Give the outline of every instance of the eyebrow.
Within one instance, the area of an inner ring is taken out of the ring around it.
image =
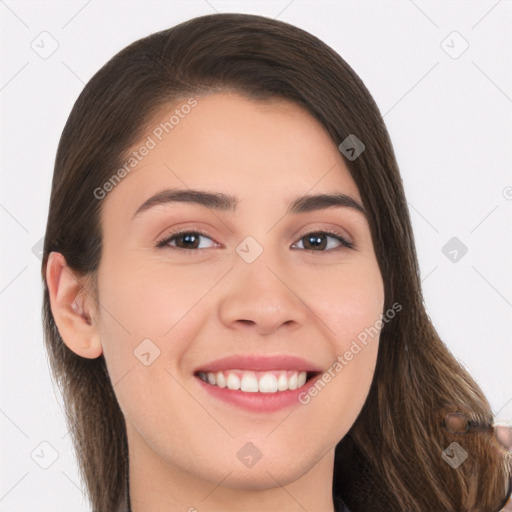
[[[157,205],[168,204],[178,202],[183,202],[201,205],[219,211],[235,211],[238,201],[236,197],[224,193],[190,189],[165,189],[148,198],[136,211],[132,219],[142,213]],[[345,194],[338,193],[334,194],[322,194],[301,196],[293,200],[288,206],[286,214],[297,214],[309,212],[332,207],[342,207],[352,209],[366,216],[366,211],[362,205],[354,198]]]

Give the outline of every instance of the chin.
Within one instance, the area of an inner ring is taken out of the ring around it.
[[[233,469],[231,475],[223,482],[223,486],[235,489],[253,491],[259,491],[280,486],[285,486],[299,479],[310,469],[306,467],[297,467],[296,464],[286,468],[282,465],[277,466],[267,464],[260,467]]]

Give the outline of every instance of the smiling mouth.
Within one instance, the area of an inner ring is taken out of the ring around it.
[[[240,391],[250,393],[278,393],[284,391],[295,390],[302,387],[312,378],[319,374],[319,372],[311,372],[292,370],[257,371],[247,370],[233,369],[231,370],[213,372],[201,371],[195,373],[196,376],[210,385],[235,391]]]

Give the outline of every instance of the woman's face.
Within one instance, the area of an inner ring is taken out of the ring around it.
[[[111,379],[126,421],[131,463],[141,465],[149,476],[155,468],[232,487],[257,489],[295,481],[316,466],[332,467],[334,447],[352,426],[366,399],[376,363],[378,336],[362,335],[378,325],[384,302],[383,285],[366,217],[357,207],[362,200],[340,153],[322,126],[299,106],[285,102],[258,102],[229,92],[198,98],[194,108],[180,110],[179,123],[164,125],[181,103],[159,113],[135,148],[137,163],[102,201],[103,250],[98,275],[99,310],[95,320]],[[339,204],[301,201],[290,213],[287,209],[301,197],[323,194],[345,196]],[[171,190],[188,192],[187,200],[171,201]],[[219,195],[202,203],[191,191]]]

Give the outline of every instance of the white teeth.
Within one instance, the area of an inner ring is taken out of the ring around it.
[[[298,378],[297,373],[295,373],[289,378],[288,383],[288,387],[290,390],[294,390],[297,389]]]
[[[259,391],[263,393],[271,393],[276,392],[278,388],[277,383],[277,379],[274,374],[266,373],[260,378],[259,383]]]
[[[283,391],[288,389],[288,381],[287,377],[286,372],[282,372],[284,373],[280,373],[280,374],[277,381],[277,387],[279,391]]]
[[[223,373],[221,372],[217,372],[216,375],[216,385],[222,388],[226,387],[226,379]]]
[[[246,392],[259,392],[258,381],[256,377],[253,373],[248,372],[244,372],[241,380],[241,384],[240,389]]]
[[[239,370],[226,370],[228,371],[210,372],[200,372],[199,377],[204,381],[222,388],[226,387],[231,390],[240,390],[244,392],[255,393],[255,392],[266,393],[274,393],[279,391],[294,390],[301,387],[306,383],[307,377],[307,372],[303,371],[294,371],[286,370],[262,372]]]
[[[236,390],[240,389],[240,381],[239,377],[235,374],[230,372],[226,380],[226,387],[232,390]]]

